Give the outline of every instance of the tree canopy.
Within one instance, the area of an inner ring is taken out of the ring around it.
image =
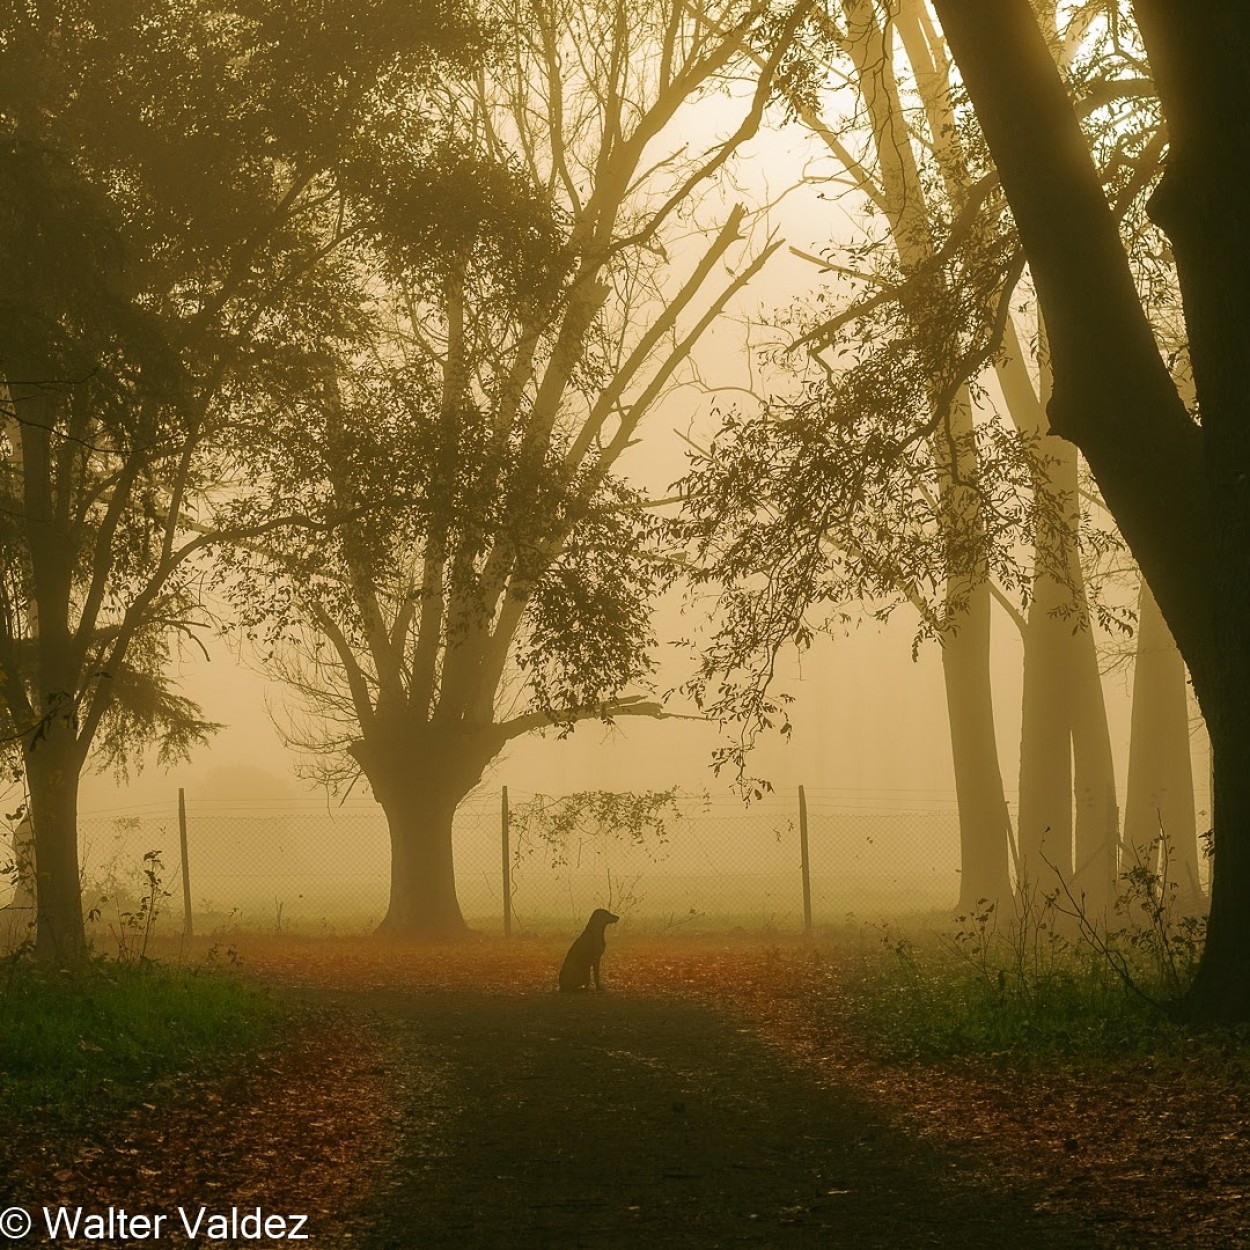
[[[5,72],[0,101],[0,259],[7,277],[0,303],[0,381],[3,385],[0,658],[5,739],[19,745],[29,787],[40,874],[40,948],[69,954],[82,946],[75,824],[77,779],[88,757],[122,764],[154,736],[168,753],[182,751],[211,728],[168,683],[170,641],[203,619],[195,560],[214,542],[308,522],[271,498],[242,521],[239,449],[256,440],[259,399],[298,386],[327,335],[350,340],[363,315],[358,260],[364,245],[395,248],[396,186],[383,176],[390,141],[405,131],[413,164],[440,148],[419,101],[443,67],[480,53],[486,36],[444,6],[255,4],[229,8],[175,0],[121,6],[88,0],[14,8],[0,23]]]

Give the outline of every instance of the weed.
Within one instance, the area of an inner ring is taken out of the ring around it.
[[[117,947],[117,960],[123,963],[145,964],[148,960],[147,953],[156,921],[165,900],[171,893],[163,888],[164,865],[159,850],[149,850],[143,857],[138,880],[139,893],[134,899],[119,881],[115,870],[111,870],[109,878],[112,893],[104,894],[88,912],[88,921],[100,920],[104,906],[111,903],[116,918],[108,925]]]
[[[1174,856],[1167,838],[1161,834],[1120,876],[1122,887],[1113,908],[1119,924],[1105,927],[1089,915],[1083,895],[1078,898],[1063,879],[1053,901],[1059,912],[1075,921],[1082,939],[1110,968],[1127,992],[1167,1015],[1179,1016],[1183,999],[1197,967],[1206,933],[1206,917],[1190,914],[1179,906],[1179,886],[1170,872]]]

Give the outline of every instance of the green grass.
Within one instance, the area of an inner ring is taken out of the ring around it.
[[[1041,968],[1023,971],[1011,962],[976,964],[938,945],[896,942],[887,950],[863,956],[830,1007],[851,1020],[885,1058],[934,1060],[973,1055],[1032,1062],[1125,1057],[1133,1053],[1156,1053],[1181,1043],[1183,1032],[1168,1014],[1129,991],[1113,971],[1091,954],[1068,952]]]
[[[96,961],[73,971],[59,971],[29,963],[0,964],[0,1106],[11,1115],[33,1114],[73,1122],[157,1099],[186,1073],[202,1074],[235,1055],[253,1050],[273,1036],[287,1012],[280,1002],[261,990],[223,972],[152,963],[128,964]]]
[[[1201,952],[1205,921],[1172,908],[1167,880],[1142,869],[1125,873],[1110,923],[1094,923],[1074,900],[1023,889],[1004,913],[985,901],[936,930],[906,933],[886,928],[872,950],[861,950],[828,995],[820,995],[827,1011],[851,1023],[885,1058],[939,1061],[958,1056],[989,1057],[1019,1063],[1117,1062],[1139,1055],[1183,1058],[1202,1048],[1243,1049],[1244,1039],[1228,1031],[1219,1040],[1181,1024],[1183,1000]]]

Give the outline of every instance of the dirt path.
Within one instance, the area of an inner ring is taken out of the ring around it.
[[[564,996],[553,990],[564,943],[543,939],[415,947],[348,938],[313,941],[284,937],[241,941],[243,974],[312,1005],[292,1013],[273,1043],[220,1071],[189,1067],[119,1118],[95,1117],[72,1131],[34,1116],[0,1134],[0,1196],[10,1203],[170,1213],[183,1203],[306,1214],[313,1250],[420,1250],[448,1246],[529,1250],[752,1246],[900,1250],[933,1246],[1019,1250],[1038,1248],[1250,1250],[1244,1181],[1250,1129],[1241,1076],[1213,1080],[1207,1056],[1183,1077],[1137,1064],[1100,1072],[1035,1071],[985,1064],[881,1064],[827,1007],[840,990],[835,964],[805,948],[785,951],[749,941],[636,941],[612,947],[608,993]],[[162,1244],[203,1246],[174,1232]],[[251,1238],[217,1246],[271,1245]],[[104,1243],[61,1239],[62,1247]]]
[[[400,1043],[407,1116],[399,1163],[379,1183],[351,1240],[369,1250],[463,1247],[812,1246],[899,1250],[931,1246],[1023,1250],[1039,1247],[1144,1247],[1148,1241],[1035,1211],[1038,1194],[994,1182],[985,1156],[975,1161],[915,1140],[850,1091],[819,1087],[788,1067],[730,1014],[705,1004],[628,992],[567,996],[527,989],[509,995],[444,989],[406,992],[305,992],[384,1021]]]

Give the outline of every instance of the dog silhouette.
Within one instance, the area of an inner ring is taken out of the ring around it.
[[[592,913],[584,930],[574,941],[564,960],[559,973],[559,989],[563,992],[575,992],[588,988],[592,974],[596,990],[601,989],[600,976],[600,962],[606,946],[605,929],[607,925],[617,923],[619,917],[601,907]]]

